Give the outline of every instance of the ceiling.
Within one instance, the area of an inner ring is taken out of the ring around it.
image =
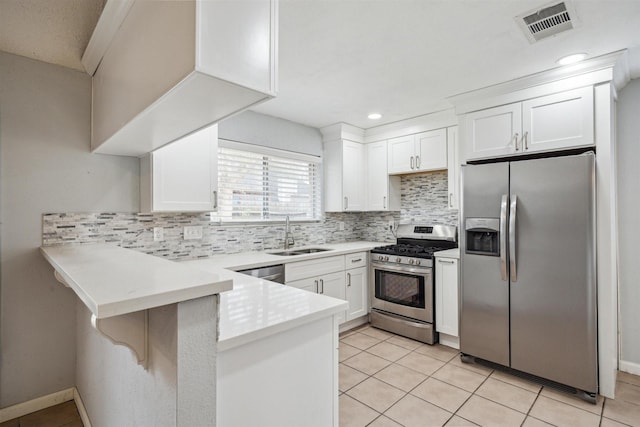
[[[80,60],[104,6],[106,0],[0,0],[0,50],[38,60],[59,65],[78,70],[85,71]]]
[[[547,6],[548,0],[279,0],[279,90],[277,98],[255,107],[255,111],[287,119],[318,128],[340,122],[368,128],[449,108],[447,97],[556,67],[555,60],[570,53],[585,52],[591,57],[627,48],[633,48],[631,59],[632,77],[640,77],[640,0],[572,0],[578,23],[577,28],[533,44],[529,43],[515,22],[514,17],[535,8]],[[0,0],[0,50],[76,69],[82,70],[80,59],[106,0]],[[365,117],[373,111],[382,113],[382,119],[374,122]]]

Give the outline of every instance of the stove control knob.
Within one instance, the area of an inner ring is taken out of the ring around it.
[[[410,259],[409,262],[409,264],[414,264],[414,260],[412,259]]]
[[[378,260],[382,261],[384,258],[381,254],[378,258]]]
[[[401,262],[401,258],[399,257],[397,257],[396,260],[396,262],[400,263]]]
[[[416,260],[415,264],[416,262],[416,265],[420,265],[421,263],[421,261],[420,260]]]
[[[384,261],[389,261],[389,256],[385,256],[384,259]]]

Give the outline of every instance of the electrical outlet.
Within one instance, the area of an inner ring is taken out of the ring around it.
[[[343,222],[339,222],[338,225],[339,231],[344,231],[345,229],[345,223]]]
[[[164,231],[163,227],[154,227],[153,230],[153,238],[154,242],[164,241]]]
[[[184,240],[198,240],[203,238],[203,235],[202,226],[185,226],[184,229]]]
[[[388,226],[389,230],[394,230],[395,226],[395,222],[393,220],[389,220],[388,222]]]

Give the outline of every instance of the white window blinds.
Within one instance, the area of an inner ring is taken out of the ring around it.
[[[288,214],[292,220],[317,220],[321,219],[320,168],[320,159],[316,157],[229,141],[220,140],[218,158],[218,217],[222,222],[233,221],[243,222],[250,221],[272,221],[283,220]]]

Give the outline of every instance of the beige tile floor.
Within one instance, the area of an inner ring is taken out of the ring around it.
[[[367,326],[341,334],[339,355],[340,427],[435,426],[513,426],[536,427],[549,426],[590,427],[640,426],[640,377],[619,372],[615,401],[598,396],[596,406],[575,397],[529,381],[481,366],[461,363],[458,351],[441,345],[430,346]]]

